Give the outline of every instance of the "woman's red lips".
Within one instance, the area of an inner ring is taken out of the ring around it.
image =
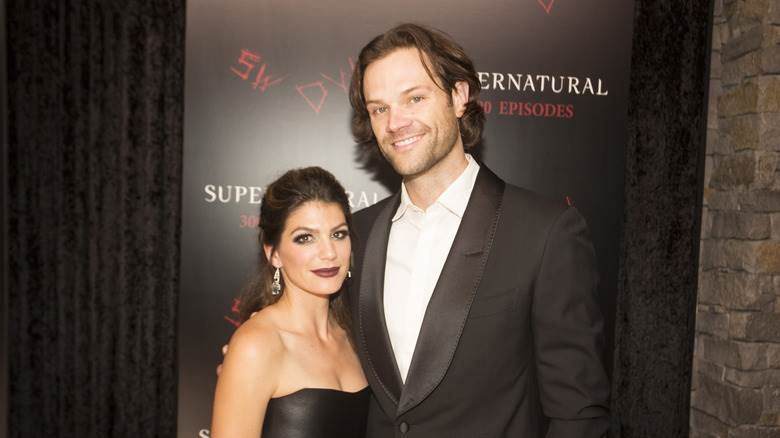
[[[313,273],[321,277],[332,277],[338,274],[338,273],[340,269],[339,267],[334,267],[332,268],[324,268],[320,269],[312,270]]]

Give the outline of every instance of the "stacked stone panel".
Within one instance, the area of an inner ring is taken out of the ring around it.
[[[780,0],[715,0],[702,229],[700,272],[693,371],[690,436],[696,438],[780,438]]]

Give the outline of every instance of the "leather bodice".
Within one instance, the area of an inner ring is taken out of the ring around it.
[[[285,396],[271,399],[268,404],[263,425],[262,438],[364,438],[371,390],[367,387],[355,393],[329,389],[305,388]]]

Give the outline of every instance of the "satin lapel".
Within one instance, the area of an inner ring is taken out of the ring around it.
[[[480,169],[466,210],[428,305],[412,359],[404,388],[400,398],[397,415],[402,415],[425,399],[440,383],[450,365],[456,349],[489,254],[501,209],[501,202],[505,183],[483,165]]]
[[[386,256],[392,217],[400,203],[400,194],[396,194],[395,199],[391,199],[380,213],[372,226],[366,242],[360,281],[360,291],[358,327],[360,342],[374,376],[393,403],[397,404],[401,393],[402,381],[397,366],[385,322],[383,299],[383,291]]]

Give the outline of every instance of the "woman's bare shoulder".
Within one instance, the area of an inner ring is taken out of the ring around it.
[[[226,359],[231,355],[238,358],[245,364],[249,361],[258,365],[262,365],[268,361],[278,362],[285,353],[285,348],[281,338],[278,326],[275,322],[274,312],[269,309],[264,309],[251,317],[238,328],[231,338]]]
[[[278,384],[280,363],[284,360],[285,350],[275,325],[263,315],[258,314],[243,323],[235,332],[231,338],[216,388],[212,426],[212,436],[259,436],[266,405],[276,390]]]

